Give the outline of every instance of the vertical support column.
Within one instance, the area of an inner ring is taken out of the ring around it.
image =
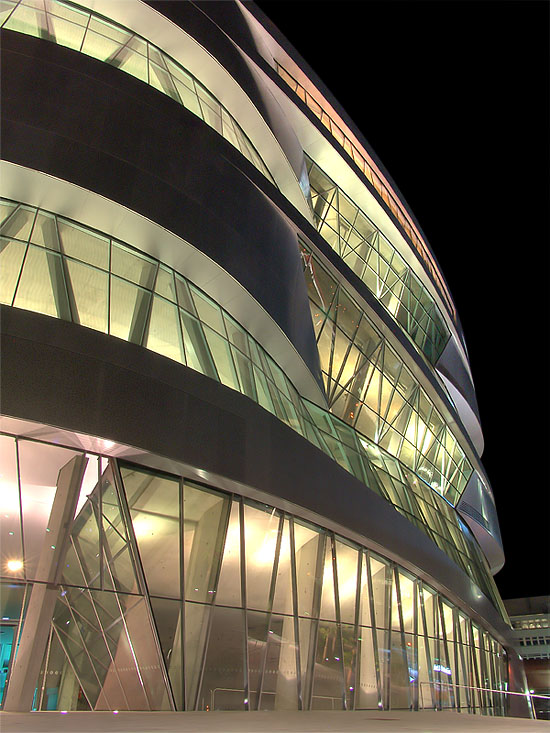
[[[64,556],[66,552],[82,481],[88,458],[80,454],[69,461],[59,472],[56,491],[50,515],[47,532],[39,559],[35,582],[32,589],[16,659],[12,669],[4,706],[4,711],[17,712],[25,712],[30,711],[36,686],[50,631],[50,627],[57,596],[57,585],[61,579]]]

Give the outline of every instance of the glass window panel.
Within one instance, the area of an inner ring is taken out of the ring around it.
[[[227,386],[233,389],[239,390],[239,384],[233,363],[229,346],[226,340],[220,336],[206,325],[203,328],[221,382]]]
[[[145,56],[137,51],[126,47],[117,58],[119,68],[124,71],[147,83],[149,82],[148,74],[147,61]]]
[[[373,642],[373,632],[371,628],[359,627],[358,652],[360,674],[358,685],[356,681],[356,709],[375,709],[379,707],[380,696],[379,694],[376,670],[376,660]]]
[[[25,569],[22,542],[22,536],[20,518],[20,501],[15,440],[6,436],[0,436],[0,464],[2,468],[0,479],[0,506],[2,520],[0,526],[0,542],[1,574],[8,577],[21,578],[25,577]]]
[[[164,67],[150,61],[149,66],[149,83],[153,86],[179,103],[180,103],[180,99],[170,74],[166,71]]]
[[[318,610],[314,608],[314,598],[316,587],[320,586],[322,579],[319,575],[318,566],[319,532],[295,521],[294,526],[296,574],[297,579],[298,611],[298,616],[317,616]],[[321,575],[323,570],[321,565]]]
[[[119,26],[97,17],[92,16],[89,25],[89,30],[99,33],[108,38],[110,38],[122,44],[127,43],[131,37],[130,33]]]
[[[76,50],[80,50],[85,30],[84,26],[50,14],[49,17],[49,24],[55,38],[56,43]]]
[[[218,376],[207,344],[199,321],[184,311],[180,310],[180,315],[185,348],[186,362],[188,366],[212,378],[218,380]]]
[[[149,593],[153,595],[172,597],[181,597],[179,556],[180,552],[180,522],[179,511],[180,497],[179,480],[134,467],[121,465],[121,474],[129,505],[134,533],[136,538]]]
[[[0,242],[0,301],[11,306],[15,290],[19,277],[27,245],[23,243],[2,238]]]
[[[216,595],[216,602],[221,605],[242,606],[241,591],[240,555],[241,551],[240,546],[240,529],[239,506],[238,501],[232,501],[231,512],[226,537],[221,570]]]
[[[133,563],[130,553],[126,528],[114,482],[110,465],[103,474],[101,479],[103,536],[104,540],[103,548],[104,554],[104,587],[125,592],[138,592],[138,585]]]
[[[291,554],[290,533],[289,520],[285,519],[283,525],[283,531],[281,541],[277,571],[277,575],[273,603],[273,612],[285,614],[293,614],[293,608],[292,576],[291,565]]]
[[[90,496],[76,513],[73,526],[71,531],[70,544],[64,559],[63,578],[64,583],[80,586],[100,587],[101,583],[100,566],[100,533],[98,521],[99,517],[99,493],[91,491]],[[95,476],[97,484],[97,465],[89,464],[88,468],[95,469]]]
[[[155,286],[155,292],[172,302],[176,303],[176,294],[174,280],[174,272],[160,264],[158,271]]]
[[[113,242],[111,258],[111,269],[113,273],[147,289],[152,289],[153,284],[157,268],[157,262],[140,253],[135,252],[119,243]]]
[[[221,312],[219,307],[202,293],[197,290],[191,285],[190,288],[196,306],[199,319],[205,323],[220,334],[225,337],[225,331]]]
[[[268,507],[262,508],[244,504],[245,533],[247,608],[269,610],[269,596],[276,555],[279,527],[279,514],[275,509]]]
[[[110,311],[110,334],[119,338],[139,344],[142,340],[151,296],[149,292],[116,277],[112,275],[111,280]]]
[[[117,53],[123,45],[119,42],[108,38],[101,34],[93,32],[88,28],[82,48],[81,52],[103,61],[107,61]]]
[[[332,546],[330,534],[326,539],[322,584],[321,602],[320,609],[320,618],[331,620],[336,620],[335,599],[335,587],[332,556]]]
[[[57,218],[58,229],[62,247],[62,251],[69,256],[108,271],[109,261],[109,239],[88,229],[84,229],[76,224]]]
[[[355,611],[357,590],[358,570],[358,550],[336,539],[336,551],[338,582],[338,591],[340,610],[340,618],[343,623],[355,623]]]
[[[245,693],[244,640],[244,619],[242,610],[236,609],[213,607],[212,618],[207,652],[204,667],[204,674],[198,701],[197,710],[244,710],[249,701]]]
[[[169,358],[181,363],[185,363],[177,306],[154,294],[152,308],[146,342],[146,347]]]
[[[236,367],[239,379],[241,392],[257,402],[257,398],[251,362],[239,351],[233,347],[231,347],[232,353]]]
[[[414,582],[412,579],[400,572],[399,575],[399,580],[404,630],[404,632],[414,633],[414,611],[415,607],[414,588]]]
[[[410,705],[410,687],[409,680],[410,678],[408,664],[407,652],[403,645],[404,635],[394,631],[391,634],[390,682],[391,683],[390,698],[390,703],[392,708],[403,709],[408,709]]]
[[[313,691],[311,709],[330,710],[343,709],[344,695],[343,664],[343,654],[338,625],[330,622],[320,621],[318,627],[316,658],[314,668]]]
[[[109,280],[108,273],[71,260],[66,260],[80,325],[107,333],[108,290]]]
[[[27,241],[35,218],[36,208],[18,205],[8,218],[4,222],[0,228],[0,234],[4,237],[12,238]]]
[[[391,570],[390,566],[371,555],[370,560],[370,569],[372,581],[373,597],[375,617],[375,623],[378,628],[388,628],[389,613],[387,588],[391,585]]]
[[[187,281],[177,273],[175,273],[175,280],[177,295],[177,299],[180,307],[186,309],[190,314],[196,315],[195,308],[189,290],[189,286]]]
[[[202,115],[198,97],[194,91],[192,90],[184,83],[177,78],[173,78],[173,81],[183,105],[190,111],[202,119]]]
[[[19,460],[21,475],[22,509],[25,532],[25,545],[26,567],[29,578],[34,576],[45,538],[52,505],[55,494],[59,470],[75,456],[76,452],[48,445],[26,441],[19,441]]]
[[[56,262],[60,265],[61,261],[58,254],[47,253],[41,248],[29,246],[23,269],[17,289],[14,304],[17,307],[56,317],[58,316],[58,309],[52,283],[48,274],[49,270],[47,256],[59,258]]]
[[[274,615],[270,619],[266,642],[262,694],[258,707],[262,710],[294,710],[298,708],[296,657],[297,650],[294,633],[294,618]]]
[[[185,595],[186,599],[208,603],[213,602],[225,543],[225,525],[229,508],[229,498],[225,495],[216,493],[185,482],[184,491],[184,537]]]
[[[20,4],[8,19],[4,26],[5,28],[41,38],[47,29],[45,13],[42,10],[28,7]]]
[[[182,603],[178,601],[151,597],[150,601],[157,633],[164,659],[176,705],[176,710],[184,710],[184,703],[182,642]]]

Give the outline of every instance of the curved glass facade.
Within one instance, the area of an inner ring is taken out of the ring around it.
[[[142,252],[78,223],[31,206],[0,199],[2,223],[0,227],[0,302],[76,323],[140,345],[187,366],[247,396],[315,445],[363,483],[384,498],[427,536],[469,575],[502,613],[502,605],[486,562],[476,541],[451,505],[431,487],[426,471],[436,471],[437,467],[424,459],[416,474],[379,446],[335,416],[302,398],[283,372],[261,346],[225,311],[187,279]],[[407,413],[416,414],[408,402]],[[436,442],[439,453],[443,448],[440,441]]]
[[[455,436],[420,384],[364,311],[360,308],[346,289],[321,264],[318,258],[302,245],[302,255],[319,355],[330,410],[412,469],[435,490],[453,504],[458,501],[474,470]]]
[[[82,470],[73,491],[79,500],[58,587],[47,643],[36,686],[34,710],[174,710],[258,709],[263,710],[447,707],[502,715],[507,661],[501,645],[445,597],[395,563],[335,533],[275,507],[190,481],[184,476],[167,474],[95,453],[4,435],[0,441],[4,478],[1,509],[8,518],[3,546],[2,619],[13,623],[15,647],[26,615],[32,614],[38,562],[49,549],[48,518],[60,493],[64,468],[82,460]],[[20,560],[20,569],[6,571],[6,563]],[[41,466],[41,485],[36,485],[36,467]]]
[[[0,27],[38,37],[70,48],[112,65],[152,86],[173,99],[200,118],[232,144],[239,151],[275,185],[274,181],[263,160],[238,123],[221,103],[191,74],[163,51],[131,31],[97,14],[73,4],[56,0],[3,0],[0,15]]]
[[[368,161],[326,111],[321,104],[312,97],[309,93],[281,64],[276,61],[276,68],[279,75],[298,97],[309,108],[358,167],[372,185],[384,203],[396,218],[416,251],[426,266],[441,294],[452,317],[456,322],[456,312],[448,290],[426,245],[419,236],[400,202],[386,182],[382,178],[372,162]]]
[[[438,308],[430,294],[396,249],[368,218],[311,159],[306,156],[315,224],[319,232],[332,248],[366,285],[428,361],[433,365],[437,362],[447,343],[450,333]]]

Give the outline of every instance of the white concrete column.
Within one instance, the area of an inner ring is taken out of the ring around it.
[[[4,706],[6,712],[26,712],[31,710],[35,690],[49,635],[51,622],[58,591],[57,586],[62,576],[63,561],[66,553],[82,481],[87,463],[87,458],[83,455],[77,455],[59,470],[56,492],[52,506],[48,526],[37,568],[36,579],[32,589],[16,658],[11,671]]]

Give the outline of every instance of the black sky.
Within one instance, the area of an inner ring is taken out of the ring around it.
[[[550,594],[550,461],[549,256],[549,67],[549,3],[545,1],[481,0],[304,0],[292,2],[262,0],[258,4],[320,77],[375,150],[418,219],[447,279],[464,329],[485,438],[483,462],[495,493],[507,562],[495,579],[504,598]]]

